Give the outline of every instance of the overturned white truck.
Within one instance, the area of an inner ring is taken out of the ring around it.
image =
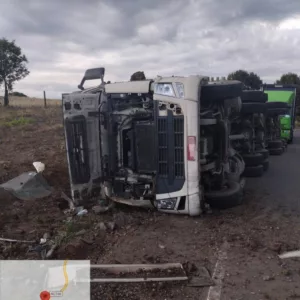
[[[153,207],[160,211],[195,216],[202,213],[207,203],[214,207],[225,208],[240,204],[242,200],[243,182],[241,175],[245,169],[243,160],[230,145],[230,130],[229,115],[240,110],[242,87],[241,83],[233,81],[209,83],[207,77],[198,76],[180,77],[158,77],[153,80],[134,81],[114,83],[105,83],[103,79],[104,75],[104,68],[88,69],[76,93],[63,94],[63,106],[66,144],[72,194],[73,200],[77,203],[84,201],[91,197],[105,197],[113,201],[138,206]],[[84,89],[84,81],[92,79],[101,79],[101,84],[94,88]]]

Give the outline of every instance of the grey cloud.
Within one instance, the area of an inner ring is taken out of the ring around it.
[[[0,35],[15,40],[23,49],[29,60],[30,76],[16,85],[16,88],[38,90],[46,86],[50,94],[59,97],[60,93],[75,89],[86,68],[98,66],[105,66],[107,70],[106,80],[120,80],[129,79],[131,73],[137,70],[144,70],[147,76],[182,74],[181,75],[200,73],[211,76],[224,76],[235,69],[242,68],[257,72],[269,80],[274,80],[282,73],[299,67],[300,59],[297,52],[300,45],[299,31],[280,32],[274,27],[282,20],[300,13],[300,0],[267,0],[263,1],[255,0],[134,0],[77,0],[51,1],[17,0],[13,1],[3,0],[1,4],[0,17]],[[268,24],[266,28],[260,27],[259,22]]]
[[[213,1],[207,0],[196,1],[196,0],[192,2],[195,8],[201,11],[210,19],[210,23],[220,27],[227,26],[232,24],[236,25],[255,20],[260,21],[275,23],[290,16],[300,14],[300,2],[297,0],[281,1],[283,0],[263,0],[265,1],[257,0],[217,0]]]

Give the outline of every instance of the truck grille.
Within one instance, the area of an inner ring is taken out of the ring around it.
[[[66,138],[68,146],[68,154],[72,180],[74,184],[79,184],[88,182],[90,178],[89,157],[88,147],[87,142],[87,137],[86,120],[84,116],[79,116],[72,119],[68,119],[65,121],[66,133]]]
[[[167,177],[168,173],[168,149],[167,144],[168,146],[168,142],[167,135],[168,137],[167,123],[167,119],[165,118],[159,118],[158,121],[158,173],[163,177]]]
[[[175,160],[174,165],[175,163],[175,178],[183,178],[184,176],[184,121],[183,117],[175,117],[174,120],[174,138]]]
[[[173,116],[173,112],[169,111],[168,116],[157,117],[158,150],[158,181],[157,183],[158,193],[177,191],[184,182],[184,116]]]

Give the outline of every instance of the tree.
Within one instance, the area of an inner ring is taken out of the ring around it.
[[[300,85],[300,78],[297,74],[289,72],[290,73],[284,74],[282,75],[280,79],[276,81],[276,84],[296,84]]]
[[[25,97],[26,97],[28,96],[23,93],[15,91],[16,92],[9,93],[10,96]]]
[[[283,74],[280,79],[275,82],[277,84],[281,84],[294,85],[294,86],[296,89],[296,106],[300,107],[300,76],[297,75],[297,74],[290,72],[289,73]],[[300,113],[298,109],[298,111],[298,116]]]
[[[228,80],[236,80],[240,81],[247,87],[253,89],[259,89],[262,84],[262,81],[258,75],[252,72],[250,72],[250,73],[244,70],[238,70],[234,72],[233,72],[228,75]]]
[[[28,61],[26,57],[22,52],[21,48],[15,44],[14,40],[10,42],[5,38],[0,39],[0,85],[4,83],[4,88],[5,92],[4,97],[4,106],[9,105],[8,92],[12,91],[14,83],[22,79],[27,76],[29,72],[26,65]]]
[[[134,73],[131,75],[130,81],[133,81],[146,80],[146,78],[144,72],[140,71],[138,71]]]

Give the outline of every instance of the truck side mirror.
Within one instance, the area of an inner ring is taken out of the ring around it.
[[[84,90],[84,89],[83,85],[86,80],[88,80],[101,79],[101,83],[103,83],[104,76],[105,72],[105,68],[101,67],[99,68],[95,68],[86,70],[85,74],[81,82],[78,86],[78,87],[80,90]]]

